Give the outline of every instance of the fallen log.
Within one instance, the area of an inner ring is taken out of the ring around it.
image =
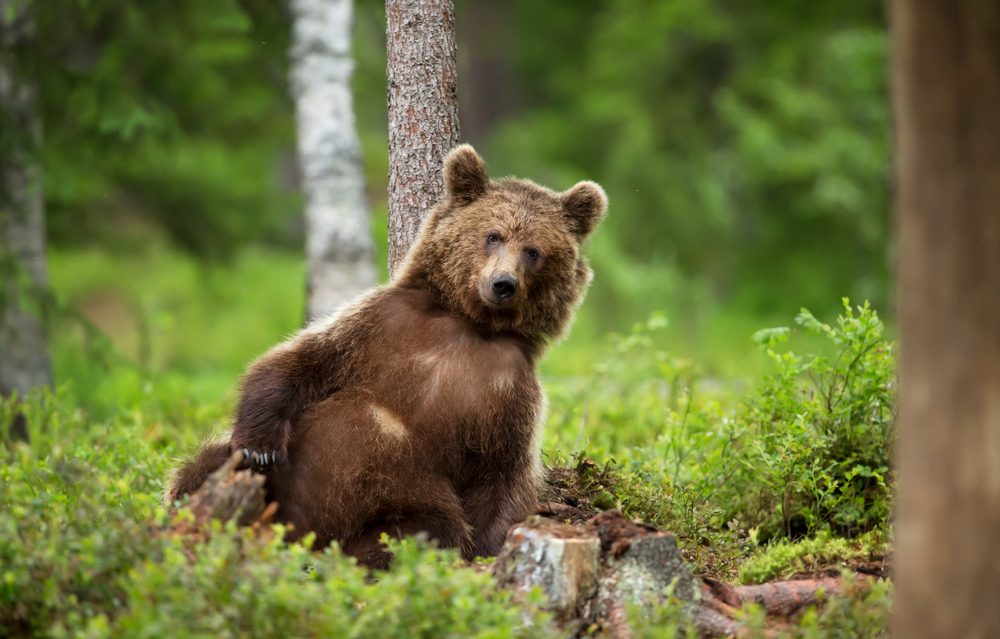
[[[735,586],[707,577],[701,577],[703,595],[708,599],[714,599],[735,610],[747,604],[760,605],[769,616],[792,617],[800,613],[810,606],[821,603],[830,596],[842,594],[845,585],[841,577],[827,577],[815,579],[802,579],[772,582],[755,585],[743,585]],[[856,587],[865,592],[873,579],[866,575],[858,574],[853,577]]]

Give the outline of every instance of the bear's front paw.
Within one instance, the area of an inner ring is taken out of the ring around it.
[[[238,465],[237,469],[245,469],[250,468],[253,472],[260,473],[265,473],[269,471],[276,465],[285,461],[285,455],[280,451],[276,450],[264,451],[260,451],[244,447],[239,449],[243,456],[242,462]]]

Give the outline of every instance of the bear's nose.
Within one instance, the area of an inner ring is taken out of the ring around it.
[[[500,275],[492,281],[492,289],[498,300],[502,302],[510,298],[516,293],[517,287],[517,280],[513,277],[509,275]]]

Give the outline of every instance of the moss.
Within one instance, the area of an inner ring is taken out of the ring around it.
[[[854,539],[839,538],[821,534],[813,538],[793,542],[782,541],[771,544],[742,564],[739,571],[739,582],[745,584],[758,584],[777,579],[787,579],[797,575],[836,571],[839,567],[856,565],[868,562],[883,562],[889,551],[889,543],[881,533],[874,531]]]

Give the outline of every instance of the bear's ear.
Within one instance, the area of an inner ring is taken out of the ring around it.
[[[582,181],[563,193],[560,198],[562,203],[566,220],[571,231],[581,240],[593,230],[605,215],[608,202],[606,194],[600,185],[590,181]]]
[[[485,193],[489,180],[484,162],[471,145],[463,144],[450,151],[444,161],[444,179],[447,195],[455,202],[461,204],[468,204],[476,200]]]

